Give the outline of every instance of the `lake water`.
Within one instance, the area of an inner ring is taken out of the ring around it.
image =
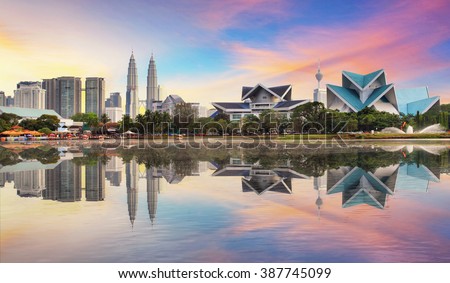
[[[174,146],[164,149],[147,149],[136,146],[108,150],[95,143],[78,144],[74,142],[57,144],[1,144],[0,152],[0,262],[450,262],[450,202],[449,143],[431,144],[413,143],[405,146],[400,143],[357,144],[346,147],[334,147],[286,149],[245,149],[237,147],[230,149],[181,149]]]

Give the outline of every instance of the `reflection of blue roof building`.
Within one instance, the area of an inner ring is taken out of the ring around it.
[[[426,191],[428,191],[429,183],[432,182],[438,183],[439,181],[440,183],[439,174],[435,175],[431,170],[424,165],[410,164],[401,164],[398,169],[398,177],[395,185],[396,189],[401,190]]]
[[[415,115],[418,111],[421,115],[427,112],[434,106],[439,107],[439,97],[429,97],[428,89],[424,87],[408,89],[396,89],[393,84],[387,84],[384,70],[382,69],[366,75],[362,75],[345,71],[342,72],[342,86],[331,85],[327,84],[327,94],[321,102],[328,108],[338,110],[342,112],[357,112],[362,110],[367,107],[373,107],[377,110],[397,114],[411,114]]]
[[[373,173],[364,170],[358,167],[352,169],[341,179],[330,188],[328,190],[327,194],[342,193],[342,205],[344,208],[366,203],[367,204],[377,208],[384,208],[386,201],[388,195],[393,194],[393,190],[390,189],[387,183],[385,183]],[[333,176],[333,174],[329,174],[328,176]],[[389,176],[387,176],[386,182],[389,178]]]
[[[219,113],[224,113],[230,115],[230,120],[237,121],[246,116],[252,114],[258,116],[261,111],[269,109],[277,112],[284,113],[288,116],[295,107],[310,102],[307,100],[292,100],[292,86],[289,85],[273,87],[269,88],[261,84],[258,84],[254,87],[243,87],[241,99],[244,102],[213,102],[212,105],[217,109]]]
[[[400,164],[377,168],[374,172],[367,171],[359,167],[341,167],[337,169],[328,170],[327,175],[327,194],[342,193],[342,205],[344,208],[362,204],[367,204],[380,209],[385,207],[387,196],[399,190],[427,191],[430,182],[439,182],[439,176],[434,173],[423,164],[411,164],[403,163]]]

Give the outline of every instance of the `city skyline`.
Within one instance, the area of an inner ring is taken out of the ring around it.
[[[21,3],[5,0],[2,11],[20,11],[20,13],[5,13],[0,24],[0,48],[3,54],[0,81],[0,88],[7,96],[11,95],[19,81],[40,81],[45,78],[71,76],[84,78],[94,76],[106,78],[106,93],[126,90],[126,68],[132,49],[135,54],[139,80],[137,85],[146,86],[148,59],[153,53],[158,60],[158,79],[161,86],[161,97],[177,94],[210,107],[210,101],[234,101],[242,85],[253,85],[260,83],[267,85],[293,84],[293,99],[311,99],[317,83],[314,77],[319,57],[323,76],[322,84],[339,84],[342,70],[351,70],[361,73],[383,68],[389,77],[401,88],[428,86],[431,96],[440,96],[442,103],[450,103],[450,55],[450,25],[446,17],[450,7],[448,1],[416,1],[413,5],[400,1],[347,1],[343,2],[281,1],[274,3],[266,0],[244,1],[192,1],[185,3],[178,1],[151,2],[139,1],[122,2],[118,1],[95,1],[87,12],[80,3],[64,3],[48,0],[37,3]],[[84,17],[65,19],[52,16],[68,10]],[[42,5],[46,6],[39,18],[30,16]],[[142,87],[138,99],[145,100],[146,93]]]

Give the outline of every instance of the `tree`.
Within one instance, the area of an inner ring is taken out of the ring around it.
[[[105,124],[111,121],[111,120],[106,113],[105,113],[101,115],[100,120],[101,123]]]
[[[299,106],[294,109],[292,116],[292,118],[296,131],[307,132],[313,129],[320,131],[325,128],[325,118],[326,112],[323,104],[319,102],[311,102]]]
[[[443,112],[450,112],[450,103],[448,104],[441,104],[440,106],[440,110]]]
[[[255,134],[259,132],[260,128],[260,121],[258,117],[252,114],[250,115],[246,115],[242,120],[242,127],[241,127],[243,135],[244,134]]]
[[[53,131],[57,129],[60,121],[58,117],[54,115],[50,115],[44,114],[37,118],[37,128],[36,130],[43,128],[47,128]]]
[[[124,114],[121,121],[119,121],[119,124],[122,131],[125,132],[129,130],[133,125],[133,121],[130,116],[129,114]]]
[[[19,126],[25,129],[30,130],[37,130],[39,129],[37,123],[37,121],[33,119],[23,119],[19,124]]]
[[[448,112],[441,112],[440,115],[439,123],[446,129],[449,129],[449,116]]]
[[[222,112],[220,113],[218,113],[214,118],[215,121],[220,121],[218,120],[222,119],[226,121],[230,122],[230,115],[226,114]]]
[[[271,129],[277,128],[277,119],[275,111],[274,111],[270,109],[266,109],[268,110],[264,110],[260,113],[259,118],[261,126],[261,129],[264,131],[262,132],[268,133],[272,130]]]
[[[177,132],[180,132],[180,129],[186,129],[190,132],[193,132],[194,128],[196,128],[195,121],[196,123],[196,118],[198,115],[197,109],[193,107],[190,103],[180,103],[175,106],[173,119],[173,123]]]
[[[13,126],[18,125],[19,121],[21,118],[20,116],[10,113],[2,113],[0,116],[0,131],[3,131],[8,130]]]
[[[50,135],[48,134],[52,133],[52,129],[51,131],[49,128],[45,127],[38,130],[38,131],[46,135]]]
[[[90,127],[97,127],[99,124],[99,120],[97,114],[96,114],[92,112],[87,112],[89,113],[78,113],[69,118],[71,118],[73,120],[79,122],[83,122],[89,126]]]

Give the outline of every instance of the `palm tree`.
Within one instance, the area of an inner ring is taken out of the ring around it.
[[[103,124],[105,124],[111,121],[111,120],[106,113],[105,113],[101,115],[100,120]]]

